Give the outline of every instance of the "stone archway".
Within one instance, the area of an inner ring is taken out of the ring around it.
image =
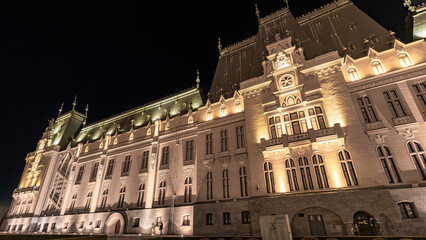
[[[301,210],[296,213],[293,217],[291,222],[292,234],[295,236],[342,236],[346,235],[345,227],[343,222],[340,216],[334,212],[330,210],[324,208],[318,207],[310,207]]]
[[[107,219],[105,225],[105,234],[108,235],[123,234],[125,226],[125,220],[122,214],[115,212],[117,213],[112,213]]]
[[[376,229],[377,224],[376,220],[372,215],[367,212],[363,211],[359,211],[354,214],[353,219],[354,223],[354,227],[356,227],[356,235],[367,236],[374,236],[378,235],[377,228]]]

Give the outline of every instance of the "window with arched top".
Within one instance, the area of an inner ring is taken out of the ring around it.
[[[123,208],[124,206],[124,201],[126,189],[127,188],[123,186],[120,190],[119,198],[117,206],[117,208]]]
[[[405,53],[401,53],[397,55],[397,57],[401,65],[401,66],[405,68],[405,67],[412,66],[413,64],[409,56],[407,56],[409,55]]]
[[[166,181],[161,181],[159,185],[159,192],[158,201],[158,205],[164,205],[165,203],[165,197],[166,185]]]
[[[314,167],[315,174],[317,179],[318,187],[321,188],[327,188],[329,187],[327,173],[326,174],[323,158],[320,154],[314,154],[312,158],[312,160]]]
[[[212,112],[211,108],[208,108],[206,112],[206,118],[207,120],[211,120],[212,118]]]
[[[371,66],[373,70],[375,75],[377,75],[385,73],[385,70],[381,62],[377,61],[373,61],[371,64]]]
[[[238,99],[236,102],[235,100],[235,104],[234,108],[236,113],[242,112],[241,111],[241,103]]]
[[[186,177],[184,183],[185,190],[184,195],[184,201],[185,203],[190,202],[191,202],[192,194],[192,177]]]
[[[297,178],[297,174],[295,165],[294,160],[290,158],[285,161],[285,164],[288,181],[289,186],[291,191],[299,190],[299,187]]]
[[[338,154],[339,158],[344,176],[347,183],[347,186],[356,185],[358,185],[358,181],[354,167],[351,157],[350,153],[346,150],[342,150],[338,152]]]
[[[349,79],[350,77],[351,81],[355,81],[360,79],[359,73],[358,73],[357,69],[352,67],[353,68],[349,68],[348,71]]]
[[[107,201],[108,193],[108,189],[105,189],[102,194],[102,197],[100,209],[103,210],[105,209]]]
[[[302,181],[304,189],[306,190],[310,189],[314,189],[313,181],[312,179],[311,170],[309,164],[309,160],[304,155],[303,157],[299,157],[299,159],[298,159],[301,176]]]
[[[224,104],[222,104],[220,108],[220,115],[221,117],[226,116],[226,105]]]
[[[92,196],[92,192],[90,192],[92,191],[88,192],[85,206],[84,211],[89,211],[90,209]]]
[[[247,196],[248,196],[247,187],[247,172],[245,167],[241,167],[239,170],[240,182],[240,192],[242,197]]]
[[[143,183],[139,185],[138,192],[137,206],[137,207],[141,207],[143,206],[144,198],[145,188],[145,184]]]
[[[264,170],[265,182],[267,193],[275,193],[275,185],[273,172],[272,163],[270,162],[265,162],[264,165]]]
[[[77,194],[73,194],[70,205],[69,210],[69,212],[72,212],[74,209],[77,197]]]
[[[212,171],[208,171],[210,172],[207,172],[206,185],[207,183],[207,200],[213,199],[213,184]]]
[[[418,142],[413,140],[408,142],[407,141],[407,146],[409,154],[415,165],[417,170],[419,173],[422,180],[426,180],[426,158],[424,149],[420,142]]]
[[[385,146],[379,146],[378,148],[377,146],[377,151],[378,155],[386,176],[389,182],[389,183],[402,182],[400,175],[395,165],[394,159],[391,152],[389,147]]]
[[[229,182],[229,171],[228,169],[224,169],[222,173],[223,192],[223,198],[228,198],[230,197],[229,190],[230,187]]]

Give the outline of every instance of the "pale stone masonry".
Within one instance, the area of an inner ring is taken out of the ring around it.
[[[94,123],[86,124],[87,114],[76,112],[76,101],[70,112],[62,114],[62,109],[43,134],[35,151],[27,154],[25,168],[18,186],[14,193],[8,216],[1,227],[1,231],[14,232],[108,234],[161,234],[167,234],[233,236],[260,236],[260,216],[288,214],[293,234],[299,236],[314,235],[342,236],[357,231],[361,235],[426,235],[426,154],[424,148],[426,137],[426,43],[422,40],[404,44],[346,0],[340,0],[296,20],[286,8],[263,18],[259,18],[259,34],[227,48],[220,47],[220,57],[211,90],[206,98],[198,86],[188,89]],[[353,11],[361,13],[355,20]]]

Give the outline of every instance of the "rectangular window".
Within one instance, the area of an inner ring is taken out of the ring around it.
[[[122,165],[122,171],[121,176],[127,176],[129,175],[131,160],[131,155],[127,155],[126,157],[125,155],[125,159]]]
[[[222,130],[221,133],[221,152],[225,152],[228,151],[228,141],[227,130]]]
[[[51,225],[51,230],[54,230],[56,226],[56,222],[53,222]],[[21,226],[22,226],[22,225],[21,224]]]
[[[206,216],[206,225],[213,225],[213,214],[211,213],[207,213]]]
[[[421,82],[423,83],[419,83],[412,85],[412,86],[416,95],[417,99],[423,110],[424,111],[426,111],[426,82]]]
[[[413,206],[413,203],[407,202],[402,202],[397,204],[400,210],[403,219],[411,218],[417,218],[417,214],[416,216]]]
[[[407,116],[408,115],[404,108],[402,104],[402,102],[397,93],[395,90],[389,90],[391,91],[387,91],[383,92],[384,97],[390,110],[393,117],[394,118],[398,117]]]
[[[245,147],[244,142],[244,131],[243,126],[240,126],[236,128],[237,147],[237,149],[240,149]]]
[[[206,134],[206,155],[212,154],[213,150],[212,152],[213,142],[212,137],[212,133],[208,134]]]
[[[324,117],[324,114],[321,107],[320,106],[316,106],[316,107],[308,109],[309,116],[312,127],[315,130],[323,129],[327,128]]]
[[[186,141],[186,143],[185,150],[186,148],[185,154],[186,152],[185,157],[185,161],[189,161],[195,159],[193,158],[194,150],[194,141],[192,140],[188,141]]]
[[[229,212],[224,212],[223,215],[223,224],[226,225],[230,225],[231,223],[231,213]]]
[[[134,227],[139,227],[140,218],[135,218],[134,221],[133,227],[136,228]]]
[[[166,146],[162,148],[162,152],[161,165],[164,166],[168,165],[169,159],[169,146]]]
[[[97,171],[98,173],[99,162],[95,162],[97,163],[94,163],[92,170],[91,176],[90,178],[90,182],[96,181]]]
[[[271,139],[280,138],[282,135],[283,134],[281,120],[280,116],[273,116],[275,117],[270,117],[268,123],[269,123],[270,135]]]
[[[368,96],[366,96],[358,98],[358,103],[360,107],[364,120],[367,123],[374,122],[378,121],[378,119],[373,108],[372,104],[369,99]]]
[[[142,158],[141,169],[148,169],[149,155],[149,151],[144,151],[143,154]]]
[[[241,212],[242,218],[242,224],[249,224],[250,222],[250,212],[248,211],[243,211]]]
[[[182,226],[190,226],[190,215],[184,215],[183,218]]]
[[[75,183],[75,184],[79,184],[81,183],[84,171],[84,166],[81,166],[79,169]]]
[[[114,165],[114,159],[110,159],[108,163],[107,171],[106,172],[105,179],[110,179],[112,177]]]

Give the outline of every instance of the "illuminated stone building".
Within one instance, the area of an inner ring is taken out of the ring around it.
[[[77,113],[74,102],[72,110],[52,120],[34,152],[28,153],[26,166],[18,187],[14,192],[8,217],[1,226],[2,230],[12,232],[45,232],[109,234],[133,233],[138,234],[158,234],[160,225],[164,226],[163,233],[191,235],[260,235],[259,216],[275,214],[288,214],[294,235],[349,235],[355,225],[363,235],[425,235],[426,203],[426,154],[424,150],[426,138],[426,43],[422,40],[404,44],[347,0],[340,0],[295,19],[287,8],[261,18],[258,9],[259,30],[257,35],[224,49],[219,42],[220,56],[211,88],[206,97],[198,86],[93,123],[86,124],[87,114]]]

